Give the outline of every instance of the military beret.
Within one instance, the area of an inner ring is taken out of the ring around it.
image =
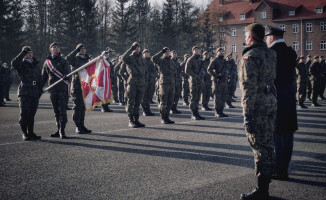
[[[227,57],[232,57],[232,53],[231,53],[226,56]]]
[[[203,54],[203,55],[207,55],[208,53],[208,51],[204,51]]]
[[[271,26],[268,26],[267,24],[266,29],[265,36],[272,35],[277,36],[281,36],[281,37],[283,36],[285,31],[280,28]]]
[[[149,50],[148,49],[144,49],[142,53],[142,54],[147,53],[149,53]]]
[[[133,46],[138,47],[140,47],[139,43],[135,42],[131,45]]]
[[[299,59],[304,58],[306,57],[302,55],[299,57],[298,56]]]
[[[192,51],[198,48],[197,46],[193,46],[192,49]]]
[[[56,45],[59,46],[57,42],[54,42],[50,44],[49,48],[51,48]]]
[[[313,59],[318,59],[320,57],[318,56],[314,56]]]
[[[318,57],[323,58],[325,57],[321,55],[321,56]]]

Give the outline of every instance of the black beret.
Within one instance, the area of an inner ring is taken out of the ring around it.
[[[193,50],[199,48],[197,46],[193,46],[192,49]]]
[[[272,35],[276,36],[280,36],[283,37],[285,31],[280,28],[276,27],[270,26],[267,25],[265,31],[265,36]]]
[[[148,49],[144,49],[142,53],[142,54],[147,53],[149,53],[149,50]]]
[[[57,42],[54,42],[50,44],[49,48],[51,48],[56,45],[59,46]]]
[[[203,55],[207,55],[208,53],[208,51],[204,51],[203,54]]]

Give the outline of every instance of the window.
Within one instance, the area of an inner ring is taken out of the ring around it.
[[[306,23],[306,32],[312,32],[312,23]]]
[[[260,18],[262,19],[266,19],[266,11],[262,12],[260,12]]]
[[[240,20],[245,20],[245,14],[240,14]]]
[[[225,28],[220,28],[220,37],[225,37]]]
[[[245,27],[242,27],[242,35],[245,36],[245,31],[246,33]]]
[[[231,50],[232,52],[236,52],[236,45],[234,44],[231,45]]]
[[[299,31],[299,25],[297,24],[293,24],[293,33],[298,33]]]
[[[295,16],[295,10],[291,10],[290,12],[289,10],[289,16]]]
[[[221,43],[220,46],[223,50],[224,52],[226,49],[225,44]]]
[[[299,50],[299,46],[298,41],[293,41],[292,46],[292,48],[296,51],[298,51]]]
[[[231,28],[231,36],[236,36],[236,28]]]
[[[316,8],[316,14],[322,14],[323,12],[323,8]]]
[[[320,43],[320,50],[326,50],[326,40],[322,40]]]
[[[312,41],[306,41],[306,50],[312,50]]]
[[[285,30],[285,25],[281,25],[279,26],[284,32]]]
[[[322,31],[326,31],[326,22],[320,22],[320,30]]]

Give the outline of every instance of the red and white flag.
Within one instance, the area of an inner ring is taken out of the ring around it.
[[[87,112],[94,110],[95,106],[108,103],[112,101],[111,87],[110,70],[110,64],[104,57],[100,57],[97,61],[91,64],[84,69],[78,72],[81,81],[81,85],[83,93],[85,108]]]

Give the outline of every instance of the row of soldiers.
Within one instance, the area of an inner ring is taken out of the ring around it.
[[[326,64],[325,60],[323,56],[314,56],[308,55],[306,61],[304,56],[300,56],[297,60],[296,72],[297,74],[297,96],[300,108],[308,108],[304,104],[306,97],[312,102],[312,106],[320,106],[317,101],[318,96],[323,100],[325,100],[324,94],[326,82]]]
[[[5,101],[11,101],[10,96],[9,98],[9,93],[11,86],[12,82],[11,71],[10,66],[6,63],[2,63],[1,59],[0,61],[0,107],[6,106],[5,105]]]
[[[228,117],[223,111],[226,102],[228,108],[234,108],[232,102],[236,88],[237,74],[237,67],[230,53],[225,60],[223,48],[216,49],[216,58],[212,58],[206,50],[201,56],[201,51],[196,45],[192,49],[192,56],[184,55],[184,60],[181,64],[177,58],[177,52],[166,47],[152,57],[148,49],[144,49],[141,54],[140,45],[135,42],[123,55],[119,57],[117,63],[113,60],[111,76],[113,97],[115,101],[122,105],[126,105],[126,109],[129,119],[129,127],[137,128],[146,126],[139,122],[139,109],[141,104],[144,116],[153,116],[150,107],[156,89],[162,122],[164,124],[170,124],[175,122],[169,119],[169,113],[177,114],[181,112],[177,109],[178,101],[182,95],[185,105],[189,105],[192,112],[192,120],[203,120],[204,118],[199,114],[198,107],[200,99],[202,103],[202,110],[207,111],[211,110],[208,106],[209,100],[213,96],[215,100],[216,117]],[[102,112],[107,110],[102,108]]]

